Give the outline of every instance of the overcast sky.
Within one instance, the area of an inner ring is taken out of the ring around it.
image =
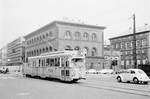
[[[122,33],[131,27],[132,27],[132,22],[133,22],[131,17],[134,12],[136,16],[136,25],[139,26],[144,26],[145,23],[150,25],[150,0],[0,0],[0,11],[2,15],[0,15],[0,48],[12,41],[20,36],[23,36],[55,20],[64,20],[62,19],[67,16],[68,20],[74,20],[74,22],[78,22],[80,20],[86,24],[90,24],[102,26],[108,27],[107,28],[104,33],[105,39],[106,40],[117,35]]]

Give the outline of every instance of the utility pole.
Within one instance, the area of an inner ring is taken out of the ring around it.
[[[137,58],[136,55],[137,57],[136,52],[136,25],[135,18],[135,14],[133,14],[133,56],[134,68],[137,68]]]

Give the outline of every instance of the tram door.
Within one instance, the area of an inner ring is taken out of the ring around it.
[[[60,78],[61,77],[60,72],[61,71],[60,66],[60,59],[61,58],[57,57],[54,59],[55,63],[54,61],[55,68],[54,69],[54,73],[56,77],[56,78]]]
[[[61,77],[64,81],[65,80],[70,76],[69,70],[68,66],[69,68],[69,60],[64,58],[61,58]]]

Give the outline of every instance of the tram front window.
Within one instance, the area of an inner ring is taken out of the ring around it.
[[[73,59],[72,60],[73,63],[83,62],[83,59],[81,58],[75,58]]]
[[[74,64],[72,65],[75,66],[83,65],[83,61],[85,61],[81,58],[74,58],[70,61]]]

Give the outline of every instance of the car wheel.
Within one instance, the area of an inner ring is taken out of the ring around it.
[[[139,83],[139,80],[136,78],[135,79],[134,77],[133,82],[137,84]]]
[[[118,76],[117,79],[118,82],[121,82],[122,81],[120,76]]]
[[[148,82],[144,82],[144,84],[148,84]]]

